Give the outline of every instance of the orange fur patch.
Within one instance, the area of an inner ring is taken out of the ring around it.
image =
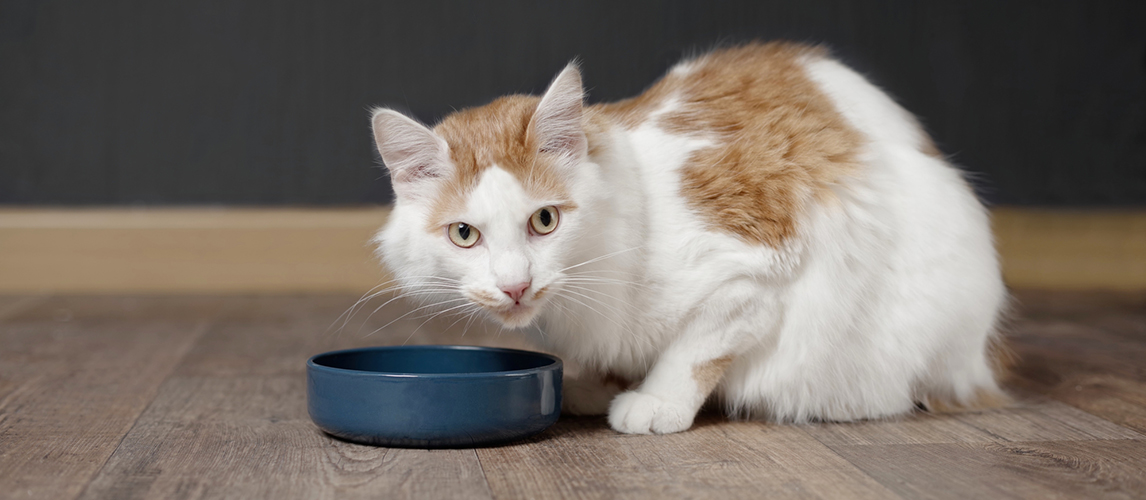
[[[682,195],[714,227],[752,242],[777,246],[794,233],[797,218],[811,197],[829,195],[831,186],[860,167],[855,159],[863,143],[863,137],[850,127],[831,102],[807,76],[801,64],[802,59],[827,57],[822,49],[787,43],[751,44],[714,52],[684,64],[684,70],[671,72],[641,96],[601,107],[601,112],[632,129],[648,119],[648,115],[672,99],[679,103],[679,109],[659,116],[657,125],[672,134],[716,136],[720,144],[694,153],[682,170]]]
[[[587,108],[583,120],[591,156],[601,153],[603,135],[612,124],[632,129],[649,120],[649,115],[674,98],[680,107],[657,118],[657,125],[672,134],[714,137],[720,144],[694,153],[682,170],[682,194],[710,225],[750,242],[778,246],[793,234],[798,216],[812,198],[830,196],[830,187],[859,168],[855,158],[864,141],[834,108],[832,103],[806,75],[800,61],[826,56],[822,49],[787,43],[751,44],[713,52],[683,64],[636,98]],[[467,194],[484,170],[495,164],[517,177],[534,197],[567,200],[567,192],[546,155],[537,153],[536,141],[529,133],[529,121],[541,99],[528,96],[507,96],[480,107],[452,113],[433,130],[447,141],[457,171],[436,199],[428,230],[437,231],[452,220],[447,219],[464,208]]]
[[[734,360],[733,356],[724,356],[699,365],[694,366],[692,375],[695,382],[697,383],[698,391],[708,395],[716,386],[722,378],[725,372]]]
[[[469,291],[472,300],[482,305],[489,307],[497,307],[500,303],[499,298],[486,291],[478,289],[480,290],[473,290]]]
[[[531,196],[548,200],[565,200],[559,207],[568,210],[575,209],[547,154],[538,154],[536,140],[528,135],[528,125],[540,100],[538,97],[514,95],[500,98],[484,106],[462,110],[449,115],[433,130],[449,144],[451,159],[455,166],[454,174],[443,188],[435,201],[427,230],[434,232],[452,221],[447,218],[464,209],[468,193],[476,184],[482,172],[495,165],[515,176]]]

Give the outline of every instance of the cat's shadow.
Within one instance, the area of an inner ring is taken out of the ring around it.
[[[452,447],[448,449],[495,449],[519,447],[527,447],[579,440],[591,440],[639,438],[643,436],[619,433],[611,428],[605,416],[580,416],[562,415],[554,425],[539,434],[525,439],[474,448]],[[719,411],[705,409],[698,414],[689,432],[729,422],[730,420]],[[334,436],[316,428],[315,432],[327,439],[346,444],[382,448],[388,447],[375,445],[365,445]],[[426,449],[415,446],[404,447],[404,449]]]
[[[606,416],[580,416],[562,415],[558,421],[546,431],[525,440],[507,443],[495,447],[529,446],[548,442],[584,439],[617,439],[647,437],[648,436],[623,434],[611,428]],[[691,432],[708,427],[726,423],[731,421],[718,410],[710,410],[706,408],[699,413],[690,429],[684,432]]]

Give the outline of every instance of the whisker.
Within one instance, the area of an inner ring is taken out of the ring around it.
[[[611,317],[603,313],[583,302],[579,300],[574,297],[564,296],[559,294],[559,296],[563,296],[563,298],[574,301],[589,310],[596,313],[602,317],[614,323],[618,327],[628,331],[631,333],[631,330],[621,324]]]
[[[362,295],[354,304],[336,318],[326,330],[328,332],[341,319],[345,318],[338,330],[342,331],[357,312],[360,305],[363,306],[377,296],[403,288],[403,285],[387,286],[400,280],[398,278],[394,278],[373,287]],[[449,284],[457,283],[461,284],[460,280],[440,276],[424,275],[405,276],[405,279],[414,280],[422,279],[427,280],[436,281],[439,285],[444,283]],[[377,289],[385,287],[382,291]]]
[[[462,314],[466,314],[464,312],[459,314],[459,318],[445,328],[444,330],[448,330],[453,327],[458,323],[467,318]],[[473,306],[477,307],[476,304]]]
[[[554,280],[559,283],[571,283],[594,284],[617,285],[630,285],[647,289],[652,288],[648,285],[630,281],[604,278],[586,277],[580,277],[575,276],[571,277],[564,277]]]
[[[363,309],[369,301],[376,297],[388,292],[401,291],[398,298],[425,294],[452,291],[452,289],[442,287],[436,288],[420,288],[413,290],[403,290],[403,285],[396,285],[379,291],[372,294],[364,301],[360,301]],[[346,318],[340,328],[341,331],[361,309],[359,309],[350,313]],[[384,303],[379,309],[386,305]],[[374,312],[377,312],[377,308]]]
[[[558,273],[559,273],[589,264],[600,261],[604,259],[613,257],[620,254],[631,251],[640,249],[640,247],[631,247],[633,248],[624,249],[619,251],[613,252],[588,260],[584,262],[567,267],[559,270]]]
[[[593,293],[602,296],[603,299],[613,302],[624,302],[613,295],[596,289],[581,287],[574,285],[565,285],[564,289],[579,296],[586,296],[585,293]],[[628,309],[619,308],[615,303],[604,302],[595,297],[585,297],[595,301],[608,308],[619,316],[625,316],[629,315]]]
[[[467,333],[472,321],[483,311],[480,307],[475,309],[475,311],[471,312],[467,320],[461,336],[463,339],[466,333]]]
[[[345,328],[346,324],[354,314],[352,311],[364,302],[367,302],[382,293],[395,288],[396,287],[390,287],[378,292],[373,292],[376,290],[396,281],[392,279],[375,286],[363,294],[353,305],[348,308],[333,321],[327,328],[324,333],[329,331],[341,319],[346,315],[346,321],[340,326],[339,330]]]
[[[621,316],[625,316],[626,312],[622,310],[611,304],[606,303],[598,299],[570,289],[568,288],[580,288],[571,285],[563,291],[565,291],[587,299],[592,300],[608,308],[617,314]]]
[[[372,331],[364,336],[370,336],[388,327],[394,323],[418,311],[437,306],[453,303],[460,301],[466,301],[469,299],[461,298],[438,302],[422,306],[411,310],[380,327]]]
[[[551,304],[555,305],[561,309],[561,310],[567,318],[571,319],[578,324],[583,331],[587,331],[588,329],[587,325],[580,319],[579,315],[574,314],[572,310],[565,304],[564,304],[559,301],[551,301]]]
[[[629,327],[618,322],[611,317],[580,301],[568,296],[564,298],[576,301],[584,307],[598,314],[604,318],[609,320],[629,334],[630,338],[634,338],[644,343],[650,351],[656,350],[652,341],[640,335],[638,335]],[[610,308],[620,316],[625,316],[627,313],[616,308],[616,307],[597,299],[575,291],[565,288],[560,292],[567,292],[593,301]]]
[[[641,274],[619,269],[603,268],[599,269],[588,269],[567,273],[572,276],[583,275],[590,275],[600,273],[606,273],[631,276],[640,278]]]
[[[471,303],[466,303],[436,313],[432,315],[411,332],[411,333],[403,343],[402,345],[406,345],[420,329],[423,326],[430,321],[444,314],[457,309],[462,308],[468,307],[474,305]]]
[[[484,310],[482,307],[477,307],[474,311],[470,313],[466,321],[465,325],[463,329],[462,337],[464,337],[470,327],[472,323],[480,317]]]
[[[393,302],[400,299],[414,296],[429,297],[439,293],[443,294],[456,291],[455,289],[447,288],[423,288],[415,290],[404,291],[374,309],[367,317],[360,326],[357,333],[361,333],[361,330],[378,311]]]

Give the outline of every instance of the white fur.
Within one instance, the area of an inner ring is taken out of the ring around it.
[[[694,380],[694,370],[720,357],[735,357],[714,393],[731,412],[787,421],[846,420],[883,417],[911,411],[917,401],[929,396],[968,401],[978,389],[997,390],[984,352],[1005,296],[985,211],[954,167],[920,152],[921,137],[910,115],[858,75],[832,60],[805,60],[806,70],[851,124],[869,138],[862,174],[835,187],[838,203],[812,205],[800,218],[798,235],[781,248],[754,245],[710,227],[693,212],[679,193],[679,169],[691,152],[711,144],[707,138],[676,136],[648,124],[633,130],[614,127],[594,158],[581,158],[567,186],[579,208],[563,214],[558,229],[546,237],[529,234],[525,225],[532,212],[556,201],[532,199],[511,175],[493,165],[470,193],[469,205],[456,218],[482,230],[482,243],[471,249],[456,248],[444,235],[425,231],[426,206],[400,198],[386,228],[378,236],[380,255],[407,288],[427,290],[449,307],[468,312],[475,291],[496,294],[500,282],[531,279],[533,291],[549,286],[546,297],[522,299],[526,312],[507,321],[498,311],[506,302],[483,309],[510,326],[537,323],[549,348],[593,371],[615,373],[644,382],[612,399],[608,418],[614,429],[635,434],[685,431],[708,396]],[[582,381],[566,385],[566,409],[599,414],[613,393]],[[449,287],[423,275],[458,280]]]

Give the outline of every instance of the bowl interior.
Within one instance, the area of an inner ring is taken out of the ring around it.
[[[428,375],[437,374],[462,374],[508,372],[541,368],[556,363],[556,359],[543,354],[512,350],[474,347],[439,346],[410,346],[361,349],[329,353],[317,356],[312,360],[315,365],[338,369],[375,373]]]

